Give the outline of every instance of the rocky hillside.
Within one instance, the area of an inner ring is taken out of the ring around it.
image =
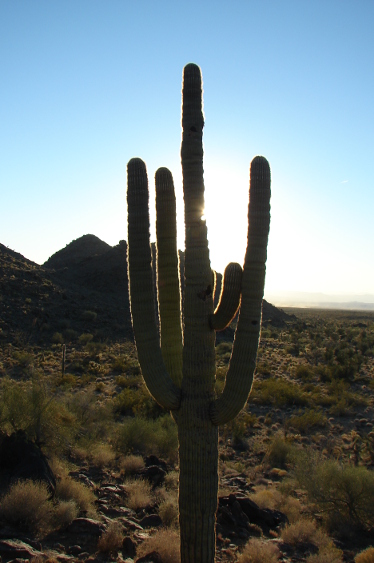
[[[80,334],[87,332],[93,333],[97,339],[116,340],[131,336],[131,323],[129,303],[126,259],[127,245],[124,240],[112,247],[93,235],[84,235],[54,254],[41,266],[0,244],[0,339],[4,342],[18,341],[22,343],[30,342],[37,343],[49,342],[55,334],[64,332]],[[264,301],[263,312],[264,324],[280,327],[293,320],[291,316]],[[220,336],[220,340],[233,338],[234,330],[228,329]]]

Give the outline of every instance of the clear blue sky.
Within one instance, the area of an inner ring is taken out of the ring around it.
[[[140,156],[147,164],[153,198],[153,175],[160,165],[172,169],[178,194],[179,245],[183,246],[183,219],[180,160],[180,124],[182,68],[188,61],[201,66],[204,81],[206,214],[213,267],[221,271],[229,260],[242,262],[245,249],[249,163],[257,153],[268,157],[272,171],[272,218],[268,258],[266,291],[322,291],[328,293],[374,293],[374,173],[374,2],[370,0],[191,0],[187,1],[123,0],[0,0],[0,179],[1,201],[0,242],[40,264],[74,239],[91,232],[112,245],[127,237],[126,212],[126,164],[131,157]]]

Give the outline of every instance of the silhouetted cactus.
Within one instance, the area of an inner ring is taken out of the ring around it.
[[[214,277],[210,264],[206,224],[204,218],[203,146],[202,81],[199,67],[191,63],[184,68],[182,121],[183,135],[181,150],[185,213],[185,255],[183,309],[182,314],[179,282],[174,189],[171,173],[165,167],[156,172],[157,250],[157,271],[160,337],[155,313],[149,228],[148,183],[145,164],[139,159],[132,159],[128,164],[128,262],[132,321],[140,365],[147,387],[158,403],[172,412],[178,426],[180,471],[179,500],[182,563],[214,562],[215,556],[215,515],[217,508],[218,470],[218,426],[232,420],[245,405],[252,385],[259,339],[270,214],[270,168],[265,158],[257,157],[251,162],[250,183],[248,241],[243,272],[240,264],[230,264],[225,270],[221,295],[217,310],[213,311]],[[215,330],[225,329],[241,306],[231,358],[224,389],[220,396],[215,397]]]

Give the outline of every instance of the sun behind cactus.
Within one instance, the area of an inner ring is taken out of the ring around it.
[[[171,174],[165,167],[156,172],[157,252],[157,271],[160,336],[155,312],[149,227],[148,182],[145,164],[139,159],[132,159],[128,164],[128,266],[132,320],[139,361],[147,387],[158,403],[172,412],[178,426],[180,479],[179,488],[179,516],[181,536],[181,563],[212,563],[215,559],[215,515],[217,508],[218,474],[218,426],[232,420],[245,405],[252,385],[259,340],[270,215],[270,168],[265,158],[257,157],[251,162],[250,183],[248,241],[243,271],[239,264],[230,264],[225,270],[221,295],[217,310],[213,311],[214,277],[210,264],[206,225],[204,217],[203,144],[202,81],[199,67],[190,63],[184,69],[182,122],[183,134],[181,150],[185,213],[185,256],[183,305],[181,310],[174,187]],[[225,386],[220,396],[214,397],[215,369],[215,331],[224,329],[236,314],[240,304],[240,313]]]

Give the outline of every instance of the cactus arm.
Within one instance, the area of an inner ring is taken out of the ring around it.
[[[241,308],[229,368],[226,379],[225,387],[220,397],[213,402],[210,407],[210,417],[214,424],[223,424],[233,419],[245,405],[252,386],[260,332],[262,305],[265,277],[268,237],[270,221],[270,169],[267,160],[262,157],[257,157],[251,162],[250,177],[250,197],[248,215],[248,241],[243,274]]]
[[[240,304],[242,276],[242,269],[240,265],[236,263],[229,263],[225,270],[223,278],[223,283],[219,303],[213,315],[210,317],[209,322],[211,328],[217,331],[224,330],[231,322],[235,316]]]
[[[152,263],[149,233],[148,183],[145,163],[139,159],[132,159],[128,164],[128,189],[127,193],[128,209],[128,270],[130,302],[133,327],[140,366],[148,389],[158,403],[169,410],[175,410],[179,408],[180,402],[180,390],[175,386],[167,372],[160,349],[156,320],[152,273]]]
[[[180,287],[179,278],[179,265],[177,245],[176,202],[172,175],[167,168],[159,168],[156,173],[155,179],[156,183],[156,228],[157,250],[157,276],[159,311],[161,330],[161,351],[168,373],[175,384],[180,388],[182,379],[183,343],[181,321]]]

